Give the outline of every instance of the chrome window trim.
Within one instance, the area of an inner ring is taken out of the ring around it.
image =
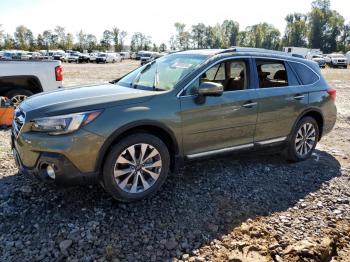
[[[262,89],[283,88],[288,87],[309,86],[314,85],[320,81],[321,79],[320,75],[313,69],[308,65],[304,63],[297,61],[288,59],[269,57],[265,57],[252,55],[249,55],[245,56],[236,56],[226,57],[219,60],[213,64],[208,66],[204,69],[183,88],[177,93],[176,97],[180,98],[181,97],[185,98],[186,97],[193,97],[196,95],[186,95],[180,96],[180,94],[186,90],[197,78],[200,75],[219,63],[223,62],[227,60],[238,59],[243,59],[241,58],[248,59],[246,58],[259,59],[271,60],[286,61],[292,63],[298,63],[303,65],[310,69],[313,73],[317,75],[318,79],[317,81],[311,84],[303,85],[303,84],[295,86],[285,86],[277,87],[261,88]],[[233,92],[237,92],[235,91],[227,91],[223,93]],[[256,89],[260,89],[260,86],[259,88],[254,88]],[[246,89],[244,90],[248,90],[250,89]]]

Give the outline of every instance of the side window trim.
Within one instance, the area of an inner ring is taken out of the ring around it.
[[[203,70],[199,71],[199,73],[191,80],[178,92],[176,96],[179,98],[182,97],[192,97],[195,95],[187,94],[183,94],[191,84],[193,84],[195,80],[208,70],[218,64],[231,60],[243,60],[248,64],[247,67],[247,73],[249,76],[247,79],[248,83],[247,81],[248,88],[245,90],[254,89],[250,83],[251,83],[251,79],[252,75],[251,70],[251,64],[252,64],[251,60],[252,56],[229,56],[231,57],[226,57],[218,60],[210,64],[205,66]]]

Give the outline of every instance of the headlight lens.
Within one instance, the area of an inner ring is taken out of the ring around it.
[[[41,132],[46,132],[52,135],[57,135],[70,133],[75,131],[91,122],[95,119],[101,114],[102,110],[96,110],[98,111],[93,111],[77,113],[72,114],[48,117],[36,119],[32,121],[32,131]]]

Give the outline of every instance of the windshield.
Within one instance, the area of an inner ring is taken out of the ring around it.
[[[106,54],[100,54],[97,56],[102,57],[106,57]]]
[[[153,61],[139,68],[122,78],[117,84],[122,86],[141,89],[146,90],[156,90],[160,91],[171,90],[177,83],[191,72],[200,64],[206,60],[209,56],[199,55],[194,55],[174,54],[172,55],[168,55]]]

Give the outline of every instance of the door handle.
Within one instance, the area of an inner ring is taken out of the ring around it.
[[[296,100],[301,100],[306,96],[304,95],[298,94],[294,96],[293,99]]]
[[[242,105],[242,107],[247,108],[251,108],[257,105],[257,102],[248,101],[248,102]]]

